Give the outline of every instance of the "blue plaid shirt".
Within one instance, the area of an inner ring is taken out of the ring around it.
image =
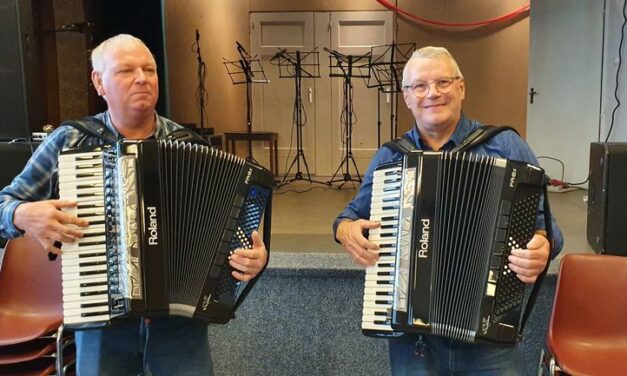
[[[0,191],[0,236],[8,239],[21,236],[22,232],[13,225],[13,218],[16,207],[22,203],[58,198],[58,155],[62,150],[79,146],[84,147],[102,145],[102,139],[85,134],[70,126],[61,126],[49,135],[41,145],[37,148],[22,172],[6,187]],[[152,137],[158,139],[164,137],[173,131],[182,127],[168,119],[155,114],[156,118],[156,128]],[[94,116],[102,121],[111,133],[121,139],[121,137],[113,125],[107,111]]]
[[[375,169],[384,164],[401,160],[404,155],[383,146],[376,153],[370,163],[356,196],[352,200],[339,215],[333,223],[333,231],[335,236],[340,221],[344,219],[368,219],[370,215],[370,208],[373,174]],[[540,165],[530,147],[514,132],[505,130],[472,150],[473,153],[526,162],[538,166]],[[450,150],[458,145],[473,131],[483,125],[475,120],[469,120],[463,114],[449,141],[441,147],[443,151]],[[563,246],[563,236],[553,216],[552,218],[553,240],[552,259],[558,254]],[[428,151],[432,150],[421,138],[415,126],[406,134],[418,149]],[[541,204],[536,225],[536,229],[545,229],[545,221],[543,208]]]

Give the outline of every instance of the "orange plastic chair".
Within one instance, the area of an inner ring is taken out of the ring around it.
[[[73,334],[63,334],[61,264],[61,260],[49,261],[46,253],[35,239],[24,237],[9,241],[4,253],[4,257],[0,271],[0,374],[31,375],[48,375],[56,371],[56,375],[64,375],[68,365],[73,365],[75,350],[73,344]]]
[[[8,241],[0,273],[0,346],[7,346],[27,342],[54,332],[55,334],[62,321],[61,260],[49,261],[47,255],[38,242],[28,236]]]
[[[567,254],[563,259],[560,268],[547,341],[548,349],[552,358],[549,362],[552,373],[565,373],[575,375],[617,375],[627,373],[627,257],[606,255],[586,254]]]

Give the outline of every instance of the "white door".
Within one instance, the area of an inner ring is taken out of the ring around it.
[[[301,93],[305,123],[302,127],[303,139],[303,151],[310,173],[322,177],[330,177],[340,166],[344,149],[340,118],[344,102],[342,79],[329,77],[329,54],[324,48],[331,49],[346,55],[360,55],[370,51],[371,46],[392,43],[392,13],[387,12],[309,12],[251,13],[251,51],[260,57],[270,83],[256,86],[254,90],[254,126],[256,130],[275,131],[279,133],[279,171],[283,175],[295,159],[297,140],[293,119],[295,90],[294,79],[280,78],[280,67],[271,64],[272,57],[281,49],[291,52],[298,50],[302,52],[317,51],[317,69],[310,65],[304,67],[318,78],[302,78]],[[364,173],[368,162],[377,148],[377,89],[367,87],[362,78],[353,78],[353,111],[357,119],[352,134],[352,150],[360,175]],[[389,102],[384,94],[381,100],[380,116],[384,123],[389,117]],[[382,131],[382,142],[389,140],[389,131]],[[351,163],[349,172],[357,178],[356,170]],[[308,63],[315,61],[316,54],[311,54]],[[293,174],[297,171],[293,167],[289,172]],[[306,172],[301,163],[301,172]]]
[[[295,51],[313,51],[314,47],[313,13],[309,12],[272,13],[250,13],[251,54],[259,58],[270,83],[255,85],[253,89],[253,126],[255,130],[278,132],[279,158],[279,175],[284,174],[296,156],[296,130],[293,119],[295,106],[295,80],[288,76],[293,76],[294,70],[286,64],[280,68],[277,60],[272,58],[282,49],[291,54]],[[309,94],[314,88],[314,78],[306,78],[309,70],[306,65],[301,83],[301,91],[302,107],[300,111],[304,158],[300,159],[302,173],[306,171],[304,164],[306,162],[312,175],[315,171],[315,130],[314,103]],[[268,152],[257,152],[254,157],[265,165]],[[297,165],[290,172],[295,174]],[[288,63],[282,59],[281,63]]]
[[[603,1],[587,0],[532,0],[530,20],[530,56],[528,90],[529,96],[527,116],[527,141],[538,156],[545,156],[561,160],[564,164],[564,180],[572,183],[585,181],[588,175],[589,153],[589,144],[597,140],[600,121],[600,103],[602,72],[603,18]],[[560,179],[562,174],[561,165],[555,161],[541,158],[540,163],[550,177]]]

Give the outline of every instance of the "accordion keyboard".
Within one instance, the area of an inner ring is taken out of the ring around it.
[[[64,315],[64,323],[69,324],[78,324],[109,319],[109,309],[107,261],[103,176],[103,157],[101,151],[88,153],[59,155],[59,183],[60,199],[76,201],[77,207],[63,209],[67,213],[76,216],[89,222],[90,226],[83,230],[84,236],[74,243],[65,243],[63,247],[62,268],[62,283]]]
[[[379,258],[375,265],[366,269],[364,292],[364,305],[362,319],[362,330],[366,332],[370,331],[393,334],[390,320],[393,300],[393,292],[398,220],[401,180],[401,168],[399,164],[386,168],[375,170],[373,179],[370,220],[380,222],[380,227],[369,231],[369,240],[379,246]]]

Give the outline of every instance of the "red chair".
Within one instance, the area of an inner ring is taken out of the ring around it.
[[[575,375],[612,375],[625,374],[627,370],[627,257],[590,254],[567,254],[563,259],[560,268],[551,320],[547,340],[549,353],[542,361],[553,374],[565,373]]]
[[[27,236],[9,241],[5,250],[0,273],[0,373],[14,369],[23,369],[25,374],[45,364],[47,370],[51,362],[57,368],[67,363],[62,361],[66,346],[73,344],[73,338],[63,334],[62,325],[63,318],[62,312],[61,259],[50,261],[39,243]],[[68,360],[74,359],[71,351],[67,356]]]

